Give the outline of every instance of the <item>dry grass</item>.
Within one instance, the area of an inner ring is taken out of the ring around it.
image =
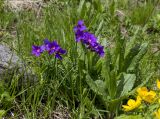
[[[41,9],[41,8],[44,4],[45,3],[41,0],[6,0],[5,2],[5,6],[11,10],[17,12],[15,11],[28,10],[33,10],[37,11],[37,10]]]

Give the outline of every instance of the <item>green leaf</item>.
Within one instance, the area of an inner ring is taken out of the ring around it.
[[[111,81],[110,77],[110,73],[109,75],[108,68],[110,68],[104,65],[106,64],[102,64],[102,73],[101,71],[102,76],[105,80],[106,85],[110,96],[111,94],[112,96],[111,92],[110,79]]]
[[[142,87],[145,85],[146,85],[146,84],[153,75],[153,73],[152,73],[145,79],[147,80],[145,80],[137,87],[133,89],[128,93],[125,95],[111,101],[113,103],[119,102],[124,99],[128,97],[129,95],[133,95],[137,89],[137,88]],[[119,92],[119,93],[116,94],[120,94],[121,90],[120,92],[120,87],[119,90],[118,88]],[[119,87],[121,86],[117,86]],[[122,85],[122,87],[123,87],[123,86]]]
[[[96,37],[98,35],[103,26],[104,20],[101,20],[100,24],[99,24],[97,29],[95,33]]]
[[[101,72],[102,68],[102,61],[103,60],[99,59],[96,64],[95,67],[95,69],[98,71],[96,72]]]
[[[94,92],[98,94],[98,95],[107,96],[105,83],[101,80],[99,80],[93,81],[91,77],[88,75],[86,75],[86,81],[89,86]]]
[[[131,48],[129,52],[125,58],[124,61],[123,71],[125,72],[132,62],[133,58],[139,53],[140,49],[140,45],[136,45],[132,48]]]
[[[2,118],[2,116],[7,112],[4,110],[0,110],[0,118]]]
[[[80,72],[84,71],[83,70],[83,68],[84,70],[86,65],[84,61],[84,60],[79,59],[78,62],[78,67]]]
[[[114,15],[115,9],[115,1],[113,0],[111,4],[110,3],[110,8],[109,8],[111,15]]]
[[[102,65],[102,69],[101,73],[103,78],[105,79],[106,86],[108,86],[106,88],[108,89],[109,95],[112,99],[113,98],[115,97],[117,87],[116,86],[116,70],[111,70],[111,55],[109,50],[107,48],[106,50],[106,54],[105,59]]]
[[[145,54],[146,54],[148,46],[148,43],[143,43],[140,48],[140,50],[138,54],[136,55],[132,61],[131,65],[128,67],[127,72],[133,71],[131,72],[135,71],[136,67],[140,64],[139,63]]]
[[[4,100],[2,99],[8,100],[12,99],[11,98],[8,92],[3,92],[1,95],[1,99]]]
[[[118,93],[120,97],[124,96],[125,95],[130,91],[131,91],[133,87],[136,80],[136,75],[134,74],[129,74],[123,73],[121,76],[120,81],[118,85],[118,89],[119,93]]]
[[[79,6],[77,10],[77,11],[79,15],[79,17],[82,13],[82,10],[85,4],[85,0],[81,0],[79,4]]]
[[[103,8],[100,0],[95,0],[91,3],[95,6],[93,7],[100,12],[104,11],[103,10]]]
[[[115,98],[117,91],[117,87],[116,83],[117,85],[116,74],[114,70],[113,69],[110,73],[110,87],[111,95],[110,95],[112,99]]]

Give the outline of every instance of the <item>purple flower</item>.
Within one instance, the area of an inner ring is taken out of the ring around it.
[[[61,55],[66,53],[66,50],[62,49],[56,41],[53,41],[51,42],[47,39],[44,40],[44,45],[40,46],[37,46],[33,45],[32,48],[32,54],[38,57],[38,55],[39,57],[41,53],[46,50],[47,52],[48,50],[49,55],[53,55],[51,54],[55,55],[55,58],[57,58],[61,60],[62,60],[62,56]]]
[[[49,51],[50,50],[49,46],[51,42],[47,39],[44,40],[45,50]]]
[[[61,48],[56,52],[55,57],[61,60],[62,60],[62,59],[61,55],[66,53],[66,50],[65,50]]]
[[[54,53],[59,50],[60,47],[56,41],[51,42],[47,39],[45,40],[44,41],[46,52],[47,50],[50,55]]]
[[[45,39],[44,42],[45,48],[47,52],[48,50],[49,55],[56,53],[55,54],[55,58],[59,58],[58,59],[62,60],[62,56],[61,55],[66,53],[66,50],[62,49],[56,41],[51,42],[47,39]]]
[[[84,31],[87,29],[85,25],[84,26],[84,21],[83,20],[79,20],[77,24],[74,28],[75,36],[76,38],[76,42],[78,42],[82,40],[84,35]]]
[[[87,29],[85,25],[84,26],[84,21],[83,20],[79,20],[77,24],[78,25],[74,27],[74,32],[81,31],[85,31]]]
[[[86,27],[84,24],[83,20],[79,20],[77,24],[74,28],[75,35],[76,39],[76,43],[77,42],[81,41],[86,47],[92,51],[97,53],[100,57],[103,57],[105,53],[104,52],[104,47],[100,45],[97,41],[97,37],[93,34],[89,32],[86,31],[87,28]]]
[[[100,57],[103,57],[105,53],[104,52],[104,46],[101,46],[99,43],[98,45],[95,49],[95,51],[98,55],[99,54]]]
[[[105,53],[104,52],[104,46],[102,46],[98,43],[97,42],[93,45],[88,46],[89,49],[91,49],[91,51],[95,52],[101,57],[103,57]]]
[[[83,40],[84,36],[84,32],[82,31],[77,31],[75,34],[76,38],[76,42],[80,42],[79,41]]]
[[[84,34],[83,43],[89,45],[89,46],[93,46],[97,43],[97,39],[94,34],[88,33],[90,32],[85,32]]]
[[[95,52],[101,56],[99,57],[103,57],[104,55],[104,49],[103,51],[104,47],[100,45],[97,41],[97,37],[93,34],[88,32],[85,32],[84,35],[83,43],[87,45],[88,49],[91,49],[91,51]]]
[[[37,46],[33,45],[32,48],[32,54],[36,56],[37,57],[41,55],[41,52],[42,54],[45,49],[45,46],[44,45],[40,46]]]

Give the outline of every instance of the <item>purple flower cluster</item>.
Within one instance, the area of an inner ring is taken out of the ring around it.
[[[51,43],[48,39],[45,39],[44,42],[44,44],[40,46],[37,46],[33,45],[32,48],[32,54],[38,57],[39,56],[45,51],[47,51],[49,55],[55,54],[55,58],[57,58],[61,60],[62,60],[62,56],[61,55],[66,53],[66,50],[62,49],[56,41],[52,41]]]
[[[105,53],[104,52],[104,46],[101,46],[97,41],[97,37],[93,34],[87,31],[87,27],[85,26],[83,21],[81,20],[79,20],[77,24],[74,28],[75,35],[76,39],[76,42],[80,42],[81,41],[86,47],[92,51],[97,53],[100,57],[103,57]],[[49,55],[55,55],[55,58],[57,58],[61,60],[62,60],[62,56],[60,56],[66,53],[66,50],[62,49],[56,41],[52,41],[51,43],[48,39],[45,39],[44,42],[44,44],[40,46],[37,46],[33,45],[32,48],[32,54],[36,56],[37,57],[38,57],[45,51],[47,51]]]
[[[97,55],[98,53],[100,57],[103,57],[104,55],[104,46],[101,46],[97,41],[97,37],[93,34],[89,32],[85,31],[87,30],[86,26],[85,26],[83,21],[81,20],[79,20],[77,24],[74,28],[75,35],[76,41],[76,42],[80,42],[81,41],[85,46],[86,44],[86,47],[92,51],[97,53]]]

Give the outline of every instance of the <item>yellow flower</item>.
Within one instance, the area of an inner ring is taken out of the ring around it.
[[[124,111],[130,111],[140,106],[141,102],[141,100],[140,95],[139,97],[138,95],[136,100],[130,99],[128,100],[127,105],[122,105]]]
[[[158,119],[160,119],[160,107],[156,113],[155,111],[155,114],[157,118]]]
[[[156,93],[153,91],[149,91],[145,98],[143,100],[147,102],[152,103],[156,98],[155,99]]]
[[[157,79],[157,88],[160,89],[160,80]]]
[[[149,90],[145,87],[140,87],[142,88],[138,88],[137,91],[139,96],[141,97],[145,97],[147,95],[148,91]]]
[[[149,90],[145,87],[141,87],[143,88],[138,88],[137,91],[139,96],[145,101],[149,103],[152,103],[155,99],[156,93],[153,91],[147,91]]]

